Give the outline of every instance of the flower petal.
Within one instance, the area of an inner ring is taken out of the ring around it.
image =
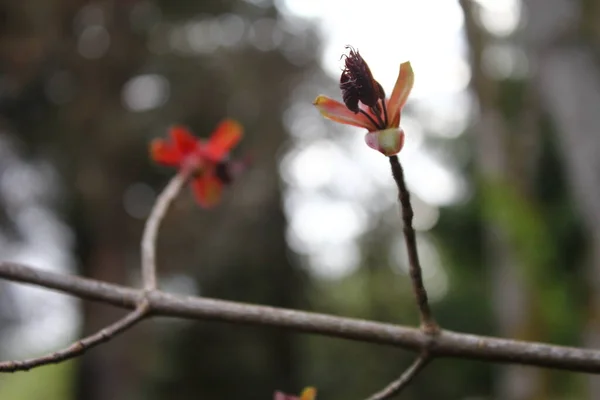
[[[315,400],[316,398],[316,389],[313,387],[306,387],[302,392],[300,398],[300,400]]]
[[[402,149],[404,142],[404,133],[402,129],[391,128],[386,130],[370,132],[365,135],[365,141],[368,146],[378,151],[387,156],[395,155]]]
[[[306,387],[301,393],[300,397],[295,396],[286,394],[280,391],[276,391],[274,394],[274,400],[316,400],[316,389],[313,387]]]
[[[169,133],[173,141],[174,145],[178,152],[180,152],[181,156],[187,155],[195,151],[196,147],[197,147],[198,139],[191,133],[189,129],[183,126],[178,125],[171,127]]]
[[[191,182],[192,188],[196,200],[203,208],[209,208],[217,204],[221,197],[223,185],[221,181],[216,176],[206,171],[204,174],[196,178]]]
[[[355,113],[349,109],[343,104],[326,96],[321,95],[317,97],[313,103],[319,110],[322,115],[327,118],[339,123],[365,128],[371,131],[376,129],[372,122],[362,113]]]
[[[237,121],[231,120],[223,120],[217,127],[211,136],[206,147],[207,156],[211,158],[214,161],[221,161],[241,139],[243,134],[243,128]]]
[[[273,400],[295,400],[299,399],[297,397],[289,396],[284,393],[280,391],[276,391],[274,394],[274,396]]]
[[[411,65],[409,61],[400,64],[399,74],[390,98],[387,104],[388,108],[390,122],[389,127],[397,128],[399,126],[400,118],[400,111],[405,104],[414,84],[414,73]]]
[[[164,139],[153,139],[150,144],[150,155],[153,161],[166,166],[177,167],[181,164],[182,158],[180,154],[171,143],[167,143]]]

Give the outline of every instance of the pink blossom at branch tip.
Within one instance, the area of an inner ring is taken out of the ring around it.
[[[396,82],[390,97],[386,100],[384,89],[373,77],[367,64],[358,51],[347,45],[350,50],[348,55],[345,55],[345,66],[340,79],[340,88],[342,92],[343,103],[322,95],[318,96],[313,103],[324,117],[339,123],[365,128],[368,132],[365,137],[365,141],[368,146],[387,156],[396,154],[402,149],[404,142],[404,132],[400,127],[401,111],[406,102],[414,84],[414,74],[410,62],[405,62],[401,64]]]

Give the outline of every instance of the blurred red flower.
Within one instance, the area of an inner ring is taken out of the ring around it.
[[[245,168],[247,162],[233,162],[229,160],[229,151],[241,140],[243,133],[243,128],[238,122],[231,120],[224,120],[217,127],[208,140],[196,138],[188,129],[182,126],[173,126],[169,131],[169,139],[154,139],[150,145],[150,156],[156,163],[166,166],[178,168],[183,173],[188,174],[192,177],[191,186],[196,200],[203,207],[207,208],[216,205],[220,199],[223,186],[227,184]]]

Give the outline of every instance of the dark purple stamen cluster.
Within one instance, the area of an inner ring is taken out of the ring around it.
[[[217,164],[215,168],[215,176],[224,184],[230,184],[243,172],[253,163],[250,157],[246,157],[245,159],[232,161],[228,160],[223,161]]]
[[[385,93],[382,87],[373,77],[369,67],[358,51],[350,46],[345,47],[350,50],[348,55],[345,55],[345,66],[340,78],[340,88],[342,92],[343,101],[347,108],[355,113],[364,113],[378,129],[384,129],[387,124],[387,111],[385,105]],[[371,115],[360,109],[359,102],[367,106],[377,118],[378,122],[374,120]]]

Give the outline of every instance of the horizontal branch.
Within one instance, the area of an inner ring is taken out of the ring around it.
[[[443,330],[433,338],[418,329],[396,325],[265,306],[252,305],[214,299],[174,295],[156,291],[146,293],[151,314],[201,320],[211,320],[241,324],[271,326],[327,336],[394,346],[419,352],[426,346],[431,357],[452,357],[504,363],[512,363],[600,374],[600,351],[466,334]],[[0,263],[0,278],[44,287],[84,298],[133,310],[145,295],[144,291],[88,279],[41,270],[13,263]]]

